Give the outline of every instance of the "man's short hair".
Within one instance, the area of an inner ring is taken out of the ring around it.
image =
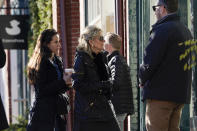
[[[166,8],[168,13],[172,13],[178,11],[178,0],[160,0],[164,2],[167,7]]]
[[[112,45],[112,47],[118,50],[120,50],[121,46],[122,40],[120,36],[114,33],[109,32],[105,35],[105,39],[107,43]]]

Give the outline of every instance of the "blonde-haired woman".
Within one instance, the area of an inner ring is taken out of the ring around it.
[[[108,100],[110,99],[112,86],[111,81],[108,80],[109,78],[106,67],[103,60],[106,59],[102,52],[104,44],[104,40],[102,34],[102,30],[95,26],[88,26],[81,35],[79,39],[79,43],[77,47],[76,57],[75,55],[74,69],[75,73],[72,75],[73,81],[73,86],[76,91],[75,98],[75,107],[74,131],[119,131],[119,128],[117,128],[117,125],[114,120],[114,117],[111,112],[111,108],[109,106]]]
[[[61,58],[57,56],[60,48],[61,48],[59,41],[58,33],[53,29],[47,29],[43,31],[38,39],[33,55],[30,59],[28,66],[27,73],[28,71],[28,77],[30,84],[34,85],[35,91],[35,100],[32,108],[30,111],[30,118],[29,123],[27,127],[27,131],[55,131],[65,131],[66,129],[66,121],[63,116],[67,113],[60,112],[57,104],[58,97],[65,93],[65,91],[69,90],[69,88],[66,83],[69,79],[69,77],[63,74],[63,67],[62,63]]]

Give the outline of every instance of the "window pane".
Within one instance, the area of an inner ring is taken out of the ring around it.
[[[102,28],[104,32],[114,32],[115,34],[115,0],[102,0]]]
[[[87,2],[85,6],[89,6],[84,8],[87,9],[88,9],[85,15],[86,15],[86,26],[89,25],[96,25],[102,29],[104,33],[109,32],[115,32],[115,0],[86,0],[86,2]]]

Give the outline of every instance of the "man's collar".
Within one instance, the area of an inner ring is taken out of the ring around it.
[[[177,12],[173,12],[175,13],[170,13],[165,16],[159,20],[153,25],[151,26],[153,27],[160,24],[170,20],[174,20],[175,19],[179,20],[179,15],[178,17]]]
[[[178,14],[175,12],[174,13],[170,13],[163,17],[161,20],[163,20],[170,16]]]
[[[119,52],[119,51],[116,50],[114,51],[110,54],[108,56],[108,61],[111,60],[111,59],[113,56],[121,54]]]

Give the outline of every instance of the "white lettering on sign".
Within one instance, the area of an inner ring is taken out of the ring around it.
[[[2,42],[5,43],[24,43],[26,41],[23,39],[2,39]]]

